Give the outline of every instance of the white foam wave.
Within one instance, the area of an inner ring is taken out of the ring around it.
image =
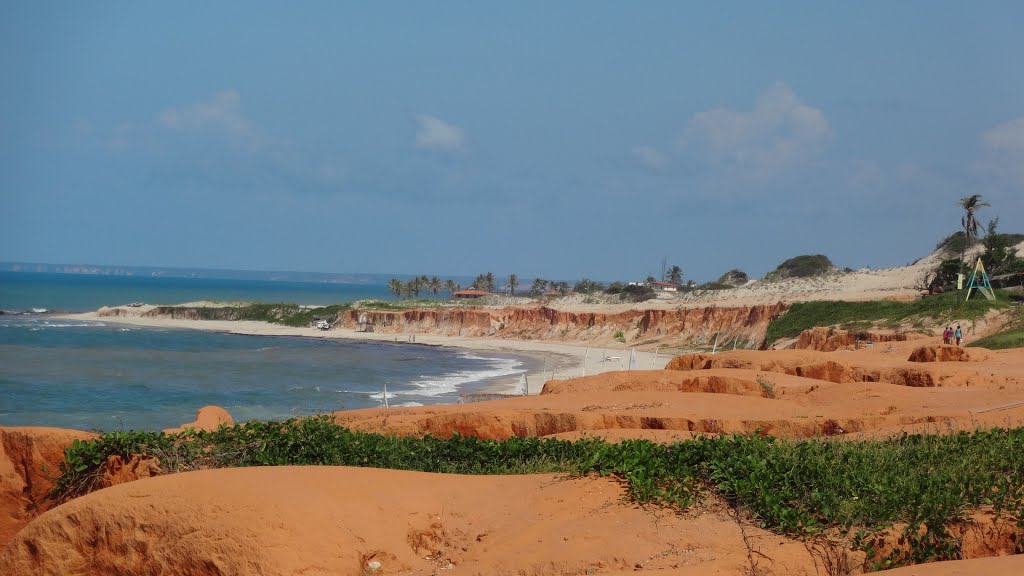
[[[398,404],[393,405],[393,407],[414,407],[423,406],[423,404],[418,402],[412,401],[408,401],[410,402],[406,402]]]
[[[53,323],[45,321],[40,324],[35,324],[41,328],[68,328],[91,327],[104,327],[106,324],[99,322],[64,323]]]
[[[482,370],[458,372],[438,378],[434,377],[424,377],[410,383],[418,389],[396,392],[400,395],[426,396],[430,397],[457,392],[459,387],[466,384],[523,373],[522,364],[519,360],[500,358],[491,358],[476,356],[471,353],[467,352],[460,355],[465,358],[476,360],[484,360],[488,362],[488,366]]]

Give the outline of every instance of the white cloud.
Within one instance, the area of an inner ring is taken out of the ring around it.
[[[210,99],[182,108],[168,108],[159,113],[158,118],[161,125],[172,130],[219,130],[235,138],[244,139],[255,139],[257,135],[253,127],[243,116],[241,110],[241,100],[239,94],[232,90],[215,93]]]
[[[717,108],[696,114],[691,118],[683,138],[685,148],[707,162],[733,170],[739,168],[751,171],[753,175],[763,177],[776,175],[811,159],[828,145],[833,133],[822,112],[802,102],[786,83],[776,83],[758,98],[753,110],[744,112],[723,108]]]
[[[668,160],[665,155],[654,148],[646,145],[642,145],[633,148],[631,152],[634,158],[644,166],[651,169],[658,170],[666,168],[668,164]]]
[[[982,140],[988,148],[997,151],[1018,151],[1024,153],[1024,117],[1020,117],[1006,122],[995,127],[989,130],[982,135]]]
[[[982,175],[993,179],[993,182],[1001,186],[1007,186],[1012,189],[1024,188],[1024,117],[1018,117],[994,127],[982,134],[983,153],[974,166]]]
[[[436,117],[424,114],[416,115],[417,128],[415,138],[416,148],[449,152],[461,150],[464,146],[464,134],[462,129],[455,125],[447,123]]]

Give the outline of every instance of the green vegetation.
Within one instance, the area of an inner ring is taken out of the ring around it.
[[[1019,326],[1016,328],[1005,330],[970,343],[968,346],[973,347],[980,347],[993,350],[1001,349],[1018,348],[1024,347],[1024,326]]]
[[[299,327],[307,326],[317,317],[334,317],[340,312],[351,309],[351,304],[342,304],[312,308],[304,308],[295,304],[273,304],[255,303],[241,306],[207,307],[161,306],[154,309],[155,314],[179,318],[192,318],[204,320],[260,321]]]
[[[389,290],[394,294],[396,298],[418,298],[421,292],[429,292],[436,296],[443,290],[448,290],[450,296],[459,289],[453,280],[449,280],[443,283],[437,276],[431,277],[422,274],[421,276],[415,277],[404,283],[400,279],[394,278],[390,279],[388,283]]]
[[[620,331],[616,331],[613,336],[614,339],[622,343],[626,342],[625,341],[625,337],[624,332]]]
[[[548,472],[613,475],[626,482],[629,497],[637,502],[686,509],[707,494],[716,494],[753,515],[764,527],[796,537],[811,538],[829,529],[842,530],[854,545],[869,552],[870,568],[960,557],[959,543],[948,530],[969,511],[984,506],[1021,523],[1024,506],[1024,429],[982,431],[947,435],[905,435],[882,441],[785,440],[756,436],[707,437],[663,446],[642,439],[610,444],[594,438],[570,442],[529,438],[489,441],[455,435],[451,439],[396,437],[352,431],[333,423],[327,416],[224,427],[214,432],[188,431],[171,436],[148,432],[114,432],[88,442],[76,441],[67,451],[51,497],[60,502],[97,488],[103,463],[112,455],[157,457],[164,473],[206,468],[275,465],[341,465],[466,474],[509,474]],[[884,558],[875,557],[883,529],[906,522],[902,536],[910,546],[908,552]]]
[[[717,283],[729,285],[734,287],[746,284],[749,280],[748,274],[739,269],[732,269],[721,276],[717,281]]]
[[[355,309],[355,303],[349,303],[309,308],[293,304],[276,304],[255,303],[237,306],[221,306],[201,307],[179,306],[161,306],[154,309],[153,314],[175,318],[207,320],[260,321],[296,327],[310,326],[316,318],[333,318],[342,312]],[[435,306],[439,303],[435,300],[412,300],[397,302],[371,300],[358,302],[358,310],[374,310],[395,311]]]
[[[1024,236],[1017,234],[1002,234],[997,232],[999,218],[997,217],[989,222],[986,235],[982,242],[986,250],[982,256],[982,260],[988,274],[992,276],[1009,273],[1024,272],[1024,260],[1017,256],[1014,246],[1024,240]]]
[[[958,201],[958,205],[965,210],[965,214],[962,218],[962,225],[969,240],[973,240],[977,238],[978,224],[974,214],[978,210],[983,207],[987,207],[992,206],[987,202],[983,201],[981,194],[976,194],[962,198]]]
[[[966,233],[962,231],[958,231],[945,238],[936,245],[936,250],[942,250],[944,254],[953,255],[961,255],[974,241],[968,238]]]
[[[605,291],[606,287],[601,283],[587,278],[583,278],[575,283],[572,291],[576,293],[587,294],[597,293]]]
[[[826,256],[818,254],[819,255],[802,255],[787,260],[782,263],[773,271],[766,275],[765,280],[780,280],[788,278],[803,278],[823,275],[835,269],[832,263]]]
[[[618,295],[621,300],[635,302],[641,302],[652,299],[656,297],[656,292],[650,285],[644,284],[643,285],[633,284],[625,285],[620,282],[612,282],[605,291],[606,294]]]
[[[997,301],[990,301],[980,296],[958,305],[956,293],[949,293],[908,302],[882,301],[853,302],[837,301],[818,301],[793,304],[786,313],[770,323],[766,333],[766,342],[771,343],[781,338],[798,336],[802,331],[815,327],[844,326],[856,323],[861,327],[874,324],[894,326],[903,322],[927,319],[939,321],[948,319],[973,320],[980,318],[991,309],[1009,307],[1009,299],[1003,291],[996,291]]]
[[[1024,347],[1024,311],[1018,307],[1014,318],[999,332],[973,342],[968,345],[970,347],[980,347],[995,350],[1000,349],[1019,348]]]

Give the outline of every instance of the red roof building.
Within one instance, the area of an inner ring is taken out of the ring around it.
[[[654,287],[663,291],[667,291],[671,292],[678,291],[678,286],[672,283],[659,281],[648,282],[648,284]]]
[[[467,290],[463,290],[454,292],[453,296],[456,298],[470,299],[474,299],[483,297],[489,295],[489,292],[480,290],[474,290],[471,289]]]

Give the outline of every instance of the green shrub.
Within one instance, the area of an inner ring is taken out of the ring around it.
[[[818,276],[834,271],[835,267],[825,255],[818,255],[802,255],[787,260],[782,263],[773,271],[764,277],[769,280],[779,280],[789,278],[800,278]]]
[[[628,285],[623,287],[619,295],[620,299],[635,302],[641,302],[655,298],[656,294],[655,290],[649,285]]]
[[[743,271],[739,269],[732,269],[721,276],[717,281],[717,283],[734,287],[746,284],[749,280],[749,276]]]

